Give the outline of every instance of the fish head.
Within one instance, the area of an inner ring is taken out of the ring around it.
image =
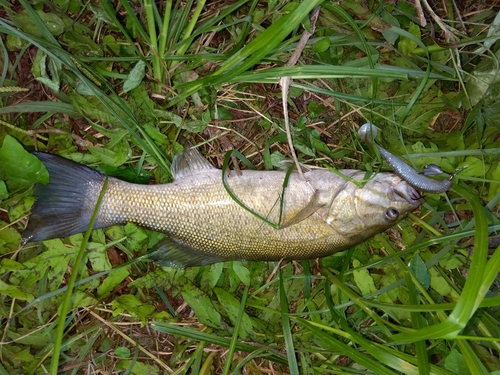
[[[358,243],[394,225],[401,219],[414,210],[422,203],[420,195],[416,190],[398,176],[391,173],[378,173],[361,188],[352,183],[347,183],[344,189],[335,196],[329,209],[327,222],[337,233]],[[352,178],[363,177],[357,175]]]

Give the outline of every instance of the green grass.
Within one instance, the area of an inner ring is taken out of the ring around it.
[[[24,0],[16,7],[2,0],[0,52],[0,230],[0,374],[84,373],[185,374],[239,373],[332,374],[500,374],[500,296],[499,291],[500,251],[488,243],[500,230],[499,210],[500,193],[499,48],[495,2],[490,8],[457,9],[452,1],[437,7],[433,25],[420,26],[413,5],[346,1],[338,5],[316,1],[161,2],[145,1],[82,2],[78,0],[33,2]],[[378,172],[382,167],[374,151],[356,138],[357,127],[369,120],[381,128],[380,143],[418,169],[433,162],[449,173],[468,164],[447,195],[427,195],[425,204],[393,228],[352,249],[317,261],[283,263],[229,262],[179,271],[141,261],[162,235],[131,225],[116,227],[20,247],[20,234],[28,221],[33,183],[46,181],[48,175],[26,150],[47,150],[134,182],[171,182],[170,163],[181,147],[177,139],[181,134],[197,145],[214,165],[226,168],[230,158],[223,159],[229,142],[244,165],[270,169],[289,158],[278,81],[284,75],[293,79],[288,101],[294,143],[300,162],[334,169],[351,168]],[[298,64],[285,66],[308,22],[306,17],[317,4],[322,6],[316,28]],[[446,26],[458,39],[448,41],[439,24]]]

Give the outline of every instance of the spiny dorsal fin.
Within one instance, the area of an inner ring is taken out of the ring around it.
[[[200,153],[196,148],[193,148],[190,144],[185,146],[185,149],[180,153],[175,155],[171,167],[171,171],[174,179],[178,179],[204,171],[217,169],[209,163]]]

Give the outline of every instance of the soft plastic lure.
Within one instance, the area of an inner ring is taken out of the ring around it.
[[[452,184],[452,180],[455,175],[451,174],[449,178],[444,180],[434,180],[425,176],[442,174],[443,172],[436,164],[430,164],[425,167],[422,174],[418,172],[401,159],[373,141],[376,136],[378,131],[377,127],[369,123],[366,123],[360,127],[358,134],[362,141],[370,145],[374,144],[383,158],[389,165],[393,169],[394,173],[406,181],[412,187],[420,191],[430,193],[440,193],[448,191]]]

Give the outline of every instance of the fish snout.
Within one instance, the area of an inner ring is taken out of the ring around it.
[[[403,199],[409,203],[413,205],[418,206],[422,203],[423,200],[419,192],[405,181],[403,180],[399,180],[401,181],[394,186],[394,194],[399,197]]]

